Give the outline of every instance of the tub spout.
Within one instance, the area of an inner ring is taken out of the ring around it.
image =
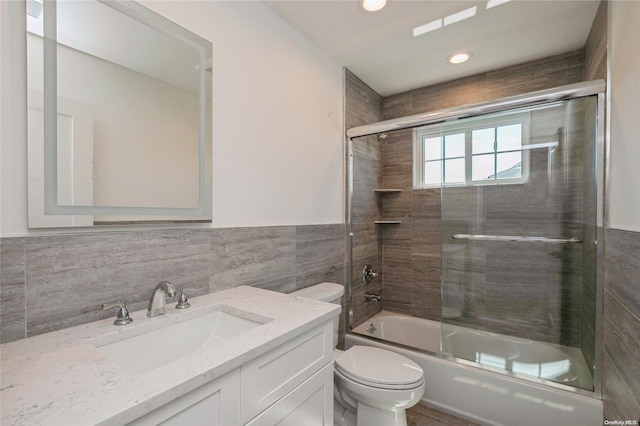
[[[365,293],[365,295],[366,301],[370,301],[374,300],[381,303],[382,299],[381,295],[372,293]]]

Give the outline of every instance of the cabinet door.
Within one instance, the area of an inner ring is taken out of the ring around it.
[[[241,367],[241,385],[243,398],[242,405],[242,419],[245,423],[252,419],[302,383],[326,365],[332,362],[333,352],[333,324],[331,320],[289,341],[259,357],[247,363]]]
[[[284,426],[333,426],[333,363],[332,361],[315,374],[252,420],[245,426],[271,426],[275,425]]]
[[[240,424],[240,371],[237,369],[178,398],[134,421],[129,425],[140,426],[160,425],[165,426],[227,426]]]

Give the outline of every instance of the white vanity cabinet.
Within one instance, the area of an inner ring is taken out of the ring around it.
[[[240,370],[236,369],[215,380],[200,387],[184,395],[130,423],[129,426],[179,426],[192,425],[225,426],[240,425],[240,403],[241,399],[240,384]]]
[[[242,423],[253,425],[333,425],[333,322],[329,321],[295,338],[275,349],[241,366],[242,412]]]
[[[328,364],[318,372],[246,424],[248,426],[269,426],[273,425],[286,426],[329,426],[333,424],[333,364]]]
[[[333,424],[333,321],[328,321],[247,362],[239,367],[150,413],[134,421],[129,425],[142,426],[152,425],[177,426],[221,425],[225,426],[248,425],[254,426],[279,425],[289,425],[293,426],[308,425],[329,426]]]

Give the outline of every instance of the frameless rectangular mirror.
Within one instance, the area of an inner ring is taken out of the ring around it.
[[[33,228],[158,221],[211,221],[211,43],[133,1],[72,0],[27,0],[28,100],[29,226]]]

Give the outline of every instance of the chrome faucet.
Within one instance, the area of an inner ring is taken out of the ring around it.
[[[162,281],[157,284],[154,290],[148,306],[147,316],[151,318],[157,316],[166,314],[166,295],[172,297],[176,295],[176,289],[170,282],[166,281]]]
[[[382,299],[381,295],[367,292],[365,295],[366,301],[370,301],[374,300],[381,303]]]

